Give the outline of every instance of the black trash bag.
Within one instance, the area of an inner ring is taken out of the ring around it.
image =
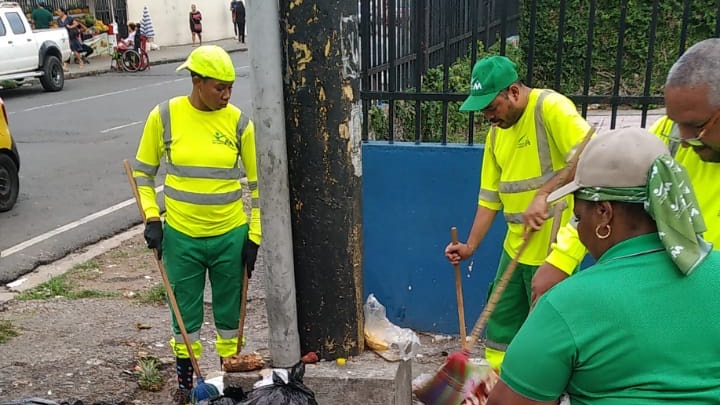
[[[305,365],[301,360],[290,369],[288,377],[288,383],[285,383],[282,378],[273,371],[273,384],[264,386],[254,389],[247,393],[247,400],[240,402],[239,405],[318,405],[314,392],[304,385],[302,380],[305,372]]]

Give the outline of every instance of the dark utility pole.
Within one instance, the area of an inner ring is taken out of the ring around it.
[[[298,326],[301,352],[316,351],[321,358],[329,360],[359,354],[364,346],[362,314],[363,294],[362,288],[361,135],[361,107],[359,101],[359,60],[358,11],[356,1],[324,0],[309,1],[295,0],[281,3],[282,37],[284,56],[284,85],[290,200],[297,303]]]

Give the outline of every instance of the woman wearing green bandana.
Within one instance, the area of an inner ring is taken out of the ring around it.
[[[600,405],[647,405],[673,401],[684,404],[711,404],[720,398],[720,254],[701,238],[705,225],[685,169],[671,158],[664,143],[645,129],[635,128],[607,132],[594,137],[581,155],[574,179],[550,195],[549,202],[574,192],[575,204],[574,211],[579,237],[597,262],[592,266],[557,285],[542,297],[508,348],[498,384],[491,394],[488,405],[556,404],[563,393],[567,393],[571,404]]]

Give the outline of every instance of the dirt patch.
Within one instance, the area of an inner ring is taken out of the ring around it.
[[[31,396],[71,403],[79,399],[85,404],[169,404],[176,385],[173,356],[168,344],[170,336],[170,311],[165,303],[148,303],[140,298],[156,293],[162,281],[155,262],[146,247],[141,234],[123,242],[120,246],[77,266],[64,276],[74,292],[87,290],[112,296],[100,298],[69,299],[60,297],[26,301],[13,300],[0,305],[0,321],[10,321],[19,334],[0,346],[0,402]],[[243,351],[256,351],[269,361],[267,320],[265,302],[263,260],[261,251],[248,291],[248,302],[245,330],[248,345]],[[448,352],[458,351],[459,342],[449,337],[418,333],[422,345],[413,365],[413,374],[432,373],[443,363]],[[220,361],[214,347],[214,330],[211,311],[206,297],[205,323],[201,333],[204,349],[199,364],[206,379],[220,375]],[[150,392],[139,388],[137,375],[132,371],[140,358],[149,356],[159,359],[164,384],[159,392]]]
[[[141,298],[156,293],[162,281],[155,262],[140,235],[126,241],[120,246],[76,267],[65,276],[73,291],[89,291],[108,294],[112,297],[73,299],[58,297],[45,300],[9,301],[0,308],[0,320],[10,321],[19,334],[1,346],[0,373],[0,401],[32,396],[60,401],[82,400],[86,405],[97,402],[151,404],[170,403],[172,392],[176,386],[173,356],[168,344],[171,328],[170,311],[165,303],[146,303]],[[260,281],[263,275],[258,271],[251,280],[245,332],[248,336],[248,347],[267,356],[265,308]],[[160,360],[160,369],[166,382],[159,393],[146,391],[138,387],[138,379],[133,370],[139,358],[152,356]],[[214,330],[211,312],[206,304],[205,324],[201,336],[205,347],[199,364],[206,379],[220,374],[220,363],[213,344]]]

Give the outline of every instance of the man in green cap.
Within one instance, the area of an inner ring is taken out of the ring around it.
[[[470,94],[460,109],[464,111],[480,111],[492,125],[485,143],[478,204],[474,221],[466,242],[447,245],[445,255],[453,265],[472,256],[486,235],[498,212],[502,210],[508,229],[503,245],[503,251],[495,278],[490,287],[491,292],[512,259],[517,256],[526,234],[523,223],[523,214],[536,198],[541,198],[538,192],[545,183],[549,184],[564,167],[572,149],[582,141],[590,128],[569,99],[551,90],[530,88],[519,80],[515,64],[505,56],[490,56],[477,62],[472,71]],[[531,292],[531,279],[536,269],[546,258],[551,237],[552,219],[534,233],[519,261],[517,269],[488,321],[485,357],[496,370],[500,369],[505,350],[529,313]],[[570,209],[563,212],[560,225],[567,223],[572,213],[572,198],[567,198]]]
[[[193,87],[190,95],[175,97],[157,106],[150,112],[138,147],[133,174],[137,184],[146,221],[144,234],[148,247],[154,249],[164,264],[192,345],[192,351],[199,358],[201,354],[200,329],[203,323],[203,298],[207,274],[212,288],[212,303],[216,332],[215,347],[221,357],[232,357],[237,351],[240,299],[245,273],[250,279],[261,240],[261,229],[254,127],[248,115],[229,103],[236,71],[228,53],[218,46],[201,46],[194,50],[177,70],[189,70]],[[176,357],[179,390],[174,397],[175,404],[186,404],[193,385],[193,368],[177,322],[173,317],[173,337],[170,342]],[[163,227],[155,191],[155,177],[163,159],[167,173],[164,180],[165,221]],[[243,174],[238,164],[240,158],[244,167],[252,200],[250,219],[245,215],[240,180]]]

